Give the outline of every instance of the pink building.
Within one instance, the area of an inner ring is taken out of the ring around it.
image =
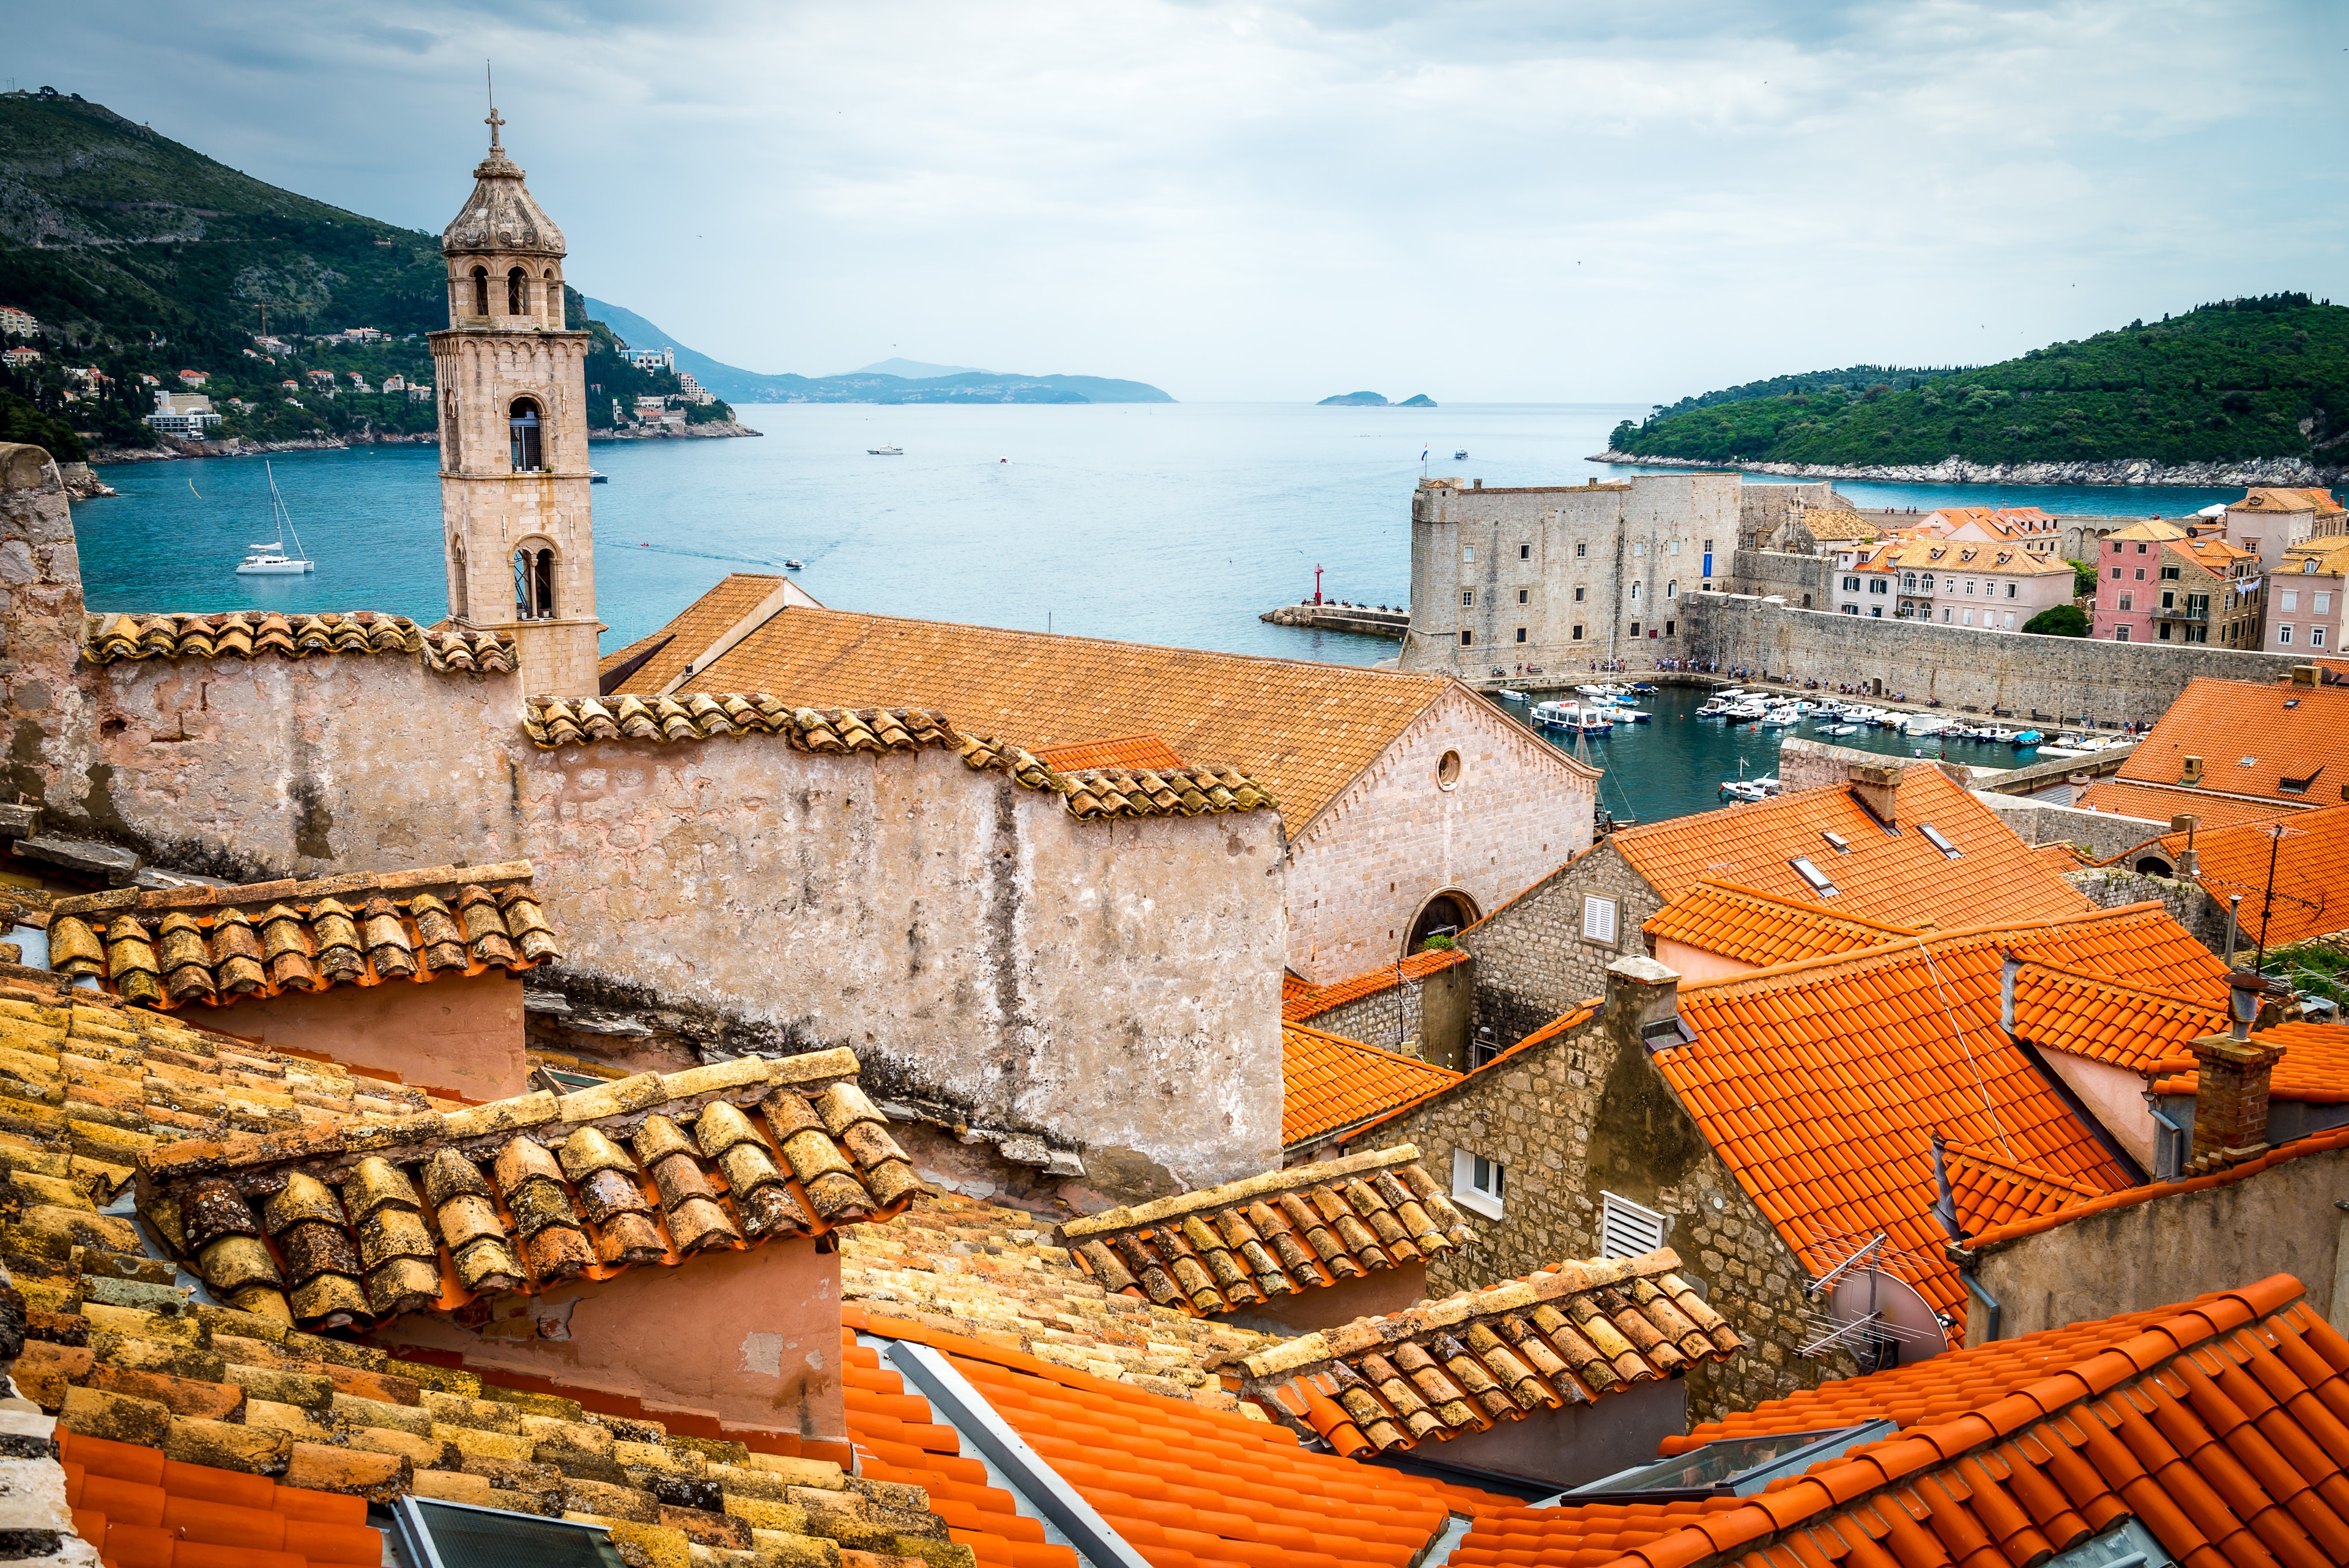
[[[2144,642],[2155,640],[2153,612],[2158,603],[2165,543],[2188,538],[2185,528],[2158,519],[2147,519],[2109,534],[2099,544],[2097,596],[2091,634],[2101,641]]]

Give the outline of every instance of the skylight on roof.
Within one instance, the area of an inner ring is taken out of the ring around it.
[[[1806,858],[1797,857],[1788,862],[1793,870],[1822,898],[1837,896],[1839,892],[1828,876]]]
[[[1963,851],[1930,823],[1920,823],[1920,831],[1932,846],[1942,853],[1945,858],[1952,860],[1963,857]]]
[[[1839,854],[1847,854],[1851,852],[1851,846],[1848,841],[1839,834],[1830,830],[1822,830],[1821,837]]]
[[[606,1527],[412,1496],[401,1497],[392,1510],[392,1534],[404,1562],[418,1568],[492,1568],[495,1565],[525,1562],[546,1568],[623,1568],[623,1560]]]
[[[1557,1501],[1566,1504],[1613,1501],[1651,1502],[1754,1494],[1779,1477],[1797,1475],[1821,1461],[1839,1457],[1857,1446],[1891,1436],[1899,1428],[1892,1420],[1876,1419],[1850,1427],[1720,1439],[1680,1456],[1635,1467],[1566,1492]]]

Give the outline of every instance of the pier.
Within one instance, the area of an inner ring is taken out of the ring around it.
[[[1260,614],[1260,621],[1278,624],[1367,634],[1402,641],[1411,625],[1408,609],[1390,609],[1326,601],[1318,603],[1309,600],[1282,606]]]

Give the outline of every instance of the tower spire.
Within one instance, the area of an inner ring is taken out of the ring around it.
[[[495,108],[493,73],[489,62],[485,62],[485,80],[487,87],[490,111],[484,122],[491,128],[491,151],[493,156],[502,151],[500,140],[500,129],[504,122]]]

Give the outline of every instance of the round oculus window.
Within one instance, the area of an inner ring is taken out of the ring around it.
[[[1462,759],[1457,750],[1448,750],[1442,757],[1436,769],[1436,779],[1439,788],[1449,790],[1456,787],[1462,772]]]

